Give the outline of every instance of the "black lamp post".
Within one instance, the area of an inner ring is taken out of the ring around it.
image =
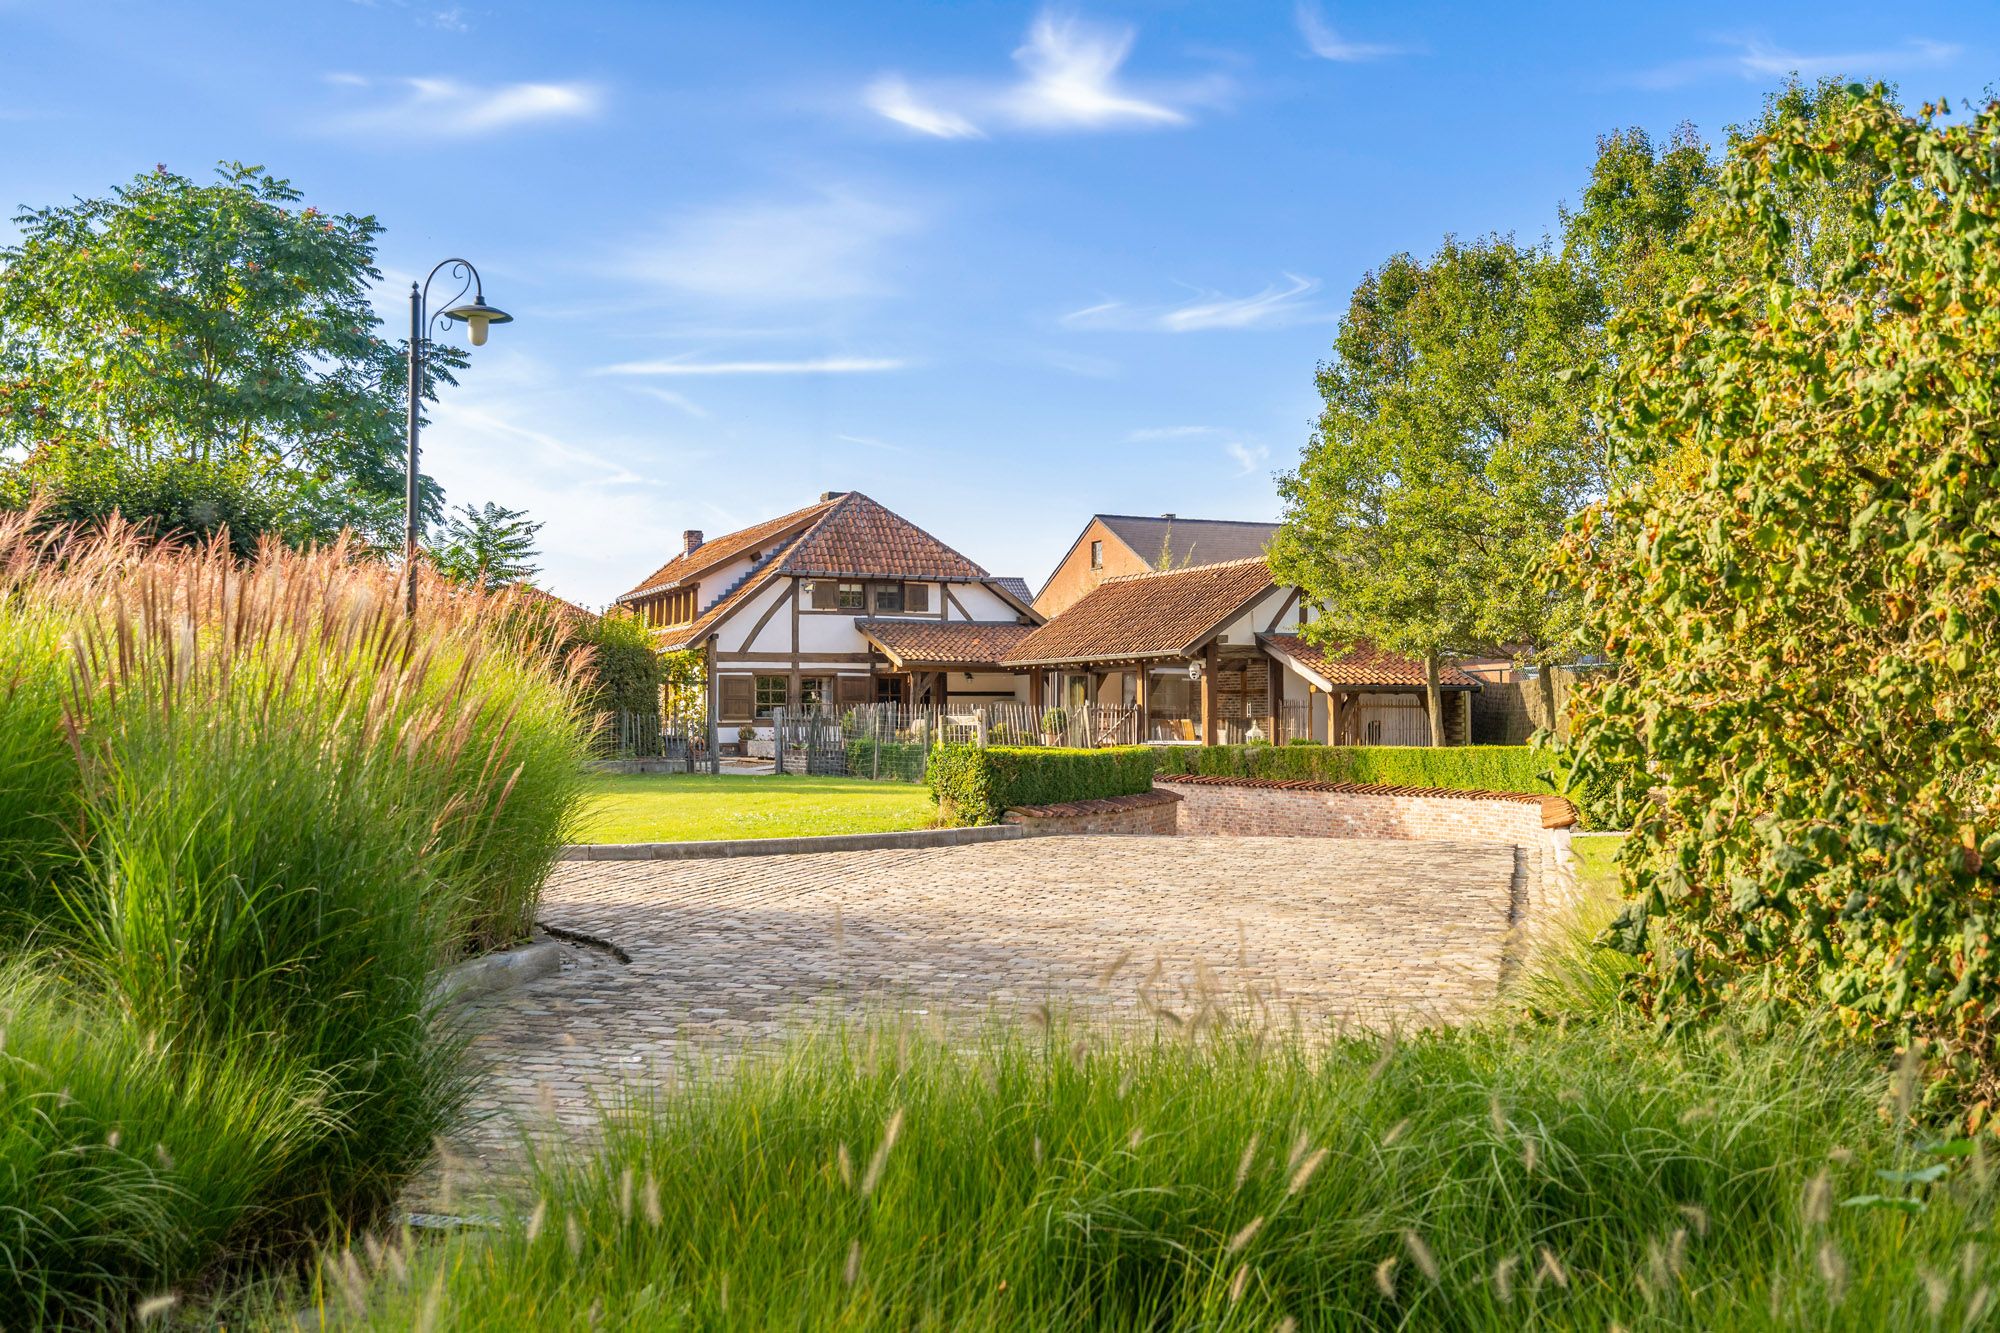
[[[408,462],[405,546],[406,578],[406,613],[413,618],[417,607],[417,566],[420,535],[419,484],[419,419],[424,359],[430,330],[426,318],[429,283],[448,267],[453,277],[464,281],[452,304],[430,320],[459,321],[468,325],[472,345],[484,346],[490,325],[511,322],[512,315],[485,303],[479,273],[468,260],[454,258],[438,263],[420,286],[413,280],[410,296],[411,326],[408,357],[408,401],[407,422]],[[469,303],[463,299],[469,289],[474,295]]]

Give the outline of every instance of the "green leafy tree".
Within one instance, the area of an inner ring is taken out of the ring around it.
[[[300,192],[262,169],[231,163],[206,185],[160,168],[104,196],[20,213],[20,240],[0,251],[0,450],[12,451],[26,480],[58,482],[80,455],[108,452],[142,469],[169,462],[233,470],[283,502],[289,526],[312,536],[350,525],[392,543],[404,509],[405,344],[384,339],[368,299],[380,226],[374,218],[299,207]],[[465,362],[457,349],[440,347],[427,360],[426,399]],[[428,519],[441,508],[440,492],[426,479],[421,498]]]
[[[1286,520],[1273,546],[1273,567],[1327,611],[1309,632],[1335,645],[1365,640],[1425,662],[1432,743],[1442,741],[1441,658],[1485,644],[1505,643],[1538,663],[1567,660],[1579,646],[1575,597],[1549,588],[1552,551],[1570,517],[1595,495],[1599,469],[1585,386],[1569,372],[1590,354],[1591,296],[1569,269],[1544,251],[1497,238],[1466,246],[1450,240],[1427,263],[1400,255],[1362,280],[1338,331],[1333,358],[1318,371],[1323,411],[1297,471],[1280,478]]]
[[[435,566],[448,577],[463,583],[476,583],[490,590],[530,580],[540,569],[533,561],[538,552],[537,536],[543,524],[529,520],[525,511],[513,510],[489,502],[480,507],[464,505],[449,514],[430,553]]]
[[[1566,553],[1591,607],[1590,628],[1622,665],[1579,718],[1580,762],[1604,776],[1643,769],[1650,790],[1623,857],[1631,899],[1612,938],[1642,959],[1641,995],[1664,1024],[1734,1007],[1774,1017],[1829,1006],[1853,1031],[1883,1040],[1931,1039],[1947,1071],[1991,1094],[2000,969],[2000,653],[1990,629],[2000,615],[2000,281],[2000,103],[1954,124],[1937,108],[1910,118],[1878,87],[1781,107],[1763,132],[1731,143],[1714,214],[1699,224],[1697,241],[1741,258],[1740,272],[1698,285],[1674,306],[1637,311],[1615,327],[1606,412],[1613,446],[1639,476],[1683,454],[1700,466],[1682,485],[1631,480],[1579,524]],[[1799,200],[1846,205],[1800,249]]]

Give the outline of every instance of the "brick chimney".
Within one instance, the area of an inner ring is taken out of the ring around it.
[[[825,491],[820,494],[819,500],[823,503],[838,499],[846,495],[846,491]]]
[[[703,531],[698,529],[684,530],[683,536],[684,546],[684,554],[692,553],[702,545],[704,540]]]

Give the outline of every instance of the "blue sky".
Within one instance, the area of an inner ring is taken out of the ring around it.
[[[989,567],[1040,584],[1091,511],[1275,519],[1272,473],[1294,460],[1315,410],[1312,375],[1354,280],[1396,250],[1429,251],[1445,233],[1543,235],[1585,176],[1598,133],[1691,120],[1713,140],[1791,70],[1897,81],[1908,99],[1977,96],[1994,74],[2000,10],[1989,3],[1871,4],[1089,4],[521,4],[404,0],[176,4],[1,0],[0,201],[31,206],[98,192],[160,162],[192,174],[225,157],[266,164],[326,209],[375,213],[388,227],[380,257],[392,330],[409,277],[456,253],[481,266],[489,299],[518,316],[479,351],[426,437],[428,466],[455,502],[496,500],[544,519],[544,584],[591,606],[607,602],[668,555],[688,526],[715,533],[807,503],[824,489],[863,489]]]

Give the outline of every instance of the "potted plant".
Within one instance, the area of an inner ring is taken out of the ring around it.
[[[1044,744],[1053,747],[1061,745],[1066,737],[1068,722],[1066,710],[1057,705],[1046,710],[1040,719],[1040,723]]]
[[[750,756],[750,746],[756,735],[755,727],[745,724],[738,729],[739,754],[746,758]]]

